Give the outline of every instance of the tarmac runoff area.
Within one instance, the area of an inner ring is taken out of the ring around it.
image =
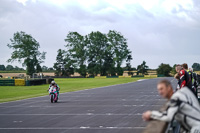
[[[0,103],[0,133],[141,133],[144,129],[146,127],[147,123],[142,120],[141,116],[144,111],[149,110],[158,110],[167,101],[159,97],[157,92],[156,85],[159,79],[140,80],[137,82],[98,88],[91,89],[73,92],[60,94],[60,98],[58,103],[51,103],[48,94],[46,96],[34,98],[12,102],[4,103]],[[173,78],[168,78],[175,85]],[[45,92],[47,90],[44,88]]]

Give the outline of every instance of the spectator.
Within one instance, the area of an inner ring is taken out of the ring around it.
[[[192,77],[193,81],[192,79],[192,84],[194,88],[196,95],[196,97],[198,92],[197,91],[199,83],[198,82],[198,77],[196,73],[192,71],[194,70],[192,68],[188,68],[190,69],[188,70],[192,72]]]
[[[192,83],[189,75],[187,71],[185,71],[181,65],[177,65],[176,68],[176,70],[180,77],[180,88],[182,88],[186,86],[195,94],[194,90],[192,88]]]
[[[186,82],[188,82],[186,83],[186,86],[188,86],[188,88],[190,88],[193,93],[196,95],[193,85],[192,85],[192,76],[193,75],[192,72],[188,69],[188,65],[185,63],[182,65],[183,68],[186,71],[186,74],[185,75],[187,80]],[[188,75],[189,75],[189,78]],[[188,74],[187,73],[188,73]],[[186,74],[187,74],[187,75]]]
[[[186,85],[186,81],[185,72],[182,67],[181,65],[177,65],[176,67],[176,71],[179,75],[180,79],[180,88],[187,86]]]
[[[178,84],[176,90],[176,91],[180,89],[180,77],[178,73],[176,73],[174,77],[176,80],[177,78]]]
[[[146,121],[153,119],[169,122],[173,120],[174,119],[178,121],[184,129],[186,132],[195,133],[200,133],[200,106],[198,101],[194,95],[188,88],[189,87],[184,87],[176,92],[177,93],[173,93],[173,89],[171,84],[170,81],[166,80],[163,80],[159,82],[157,86],[158,91],[161,96],[169,100],[169,101],[167,104],[167,110],[163,112],[157,111],[148,111],[144,113],[143,114],[142,118]]]

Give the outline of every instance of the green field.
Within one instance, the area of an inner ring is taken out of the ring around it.
[[[112,85],[125,83],[132,82],[136,81],[140,79],[148,79],[146,78],[108,78],[104,79],[86,78],[73,78],[63,79],[59,78],[61,79],[55,79],[56,82],[60,87],[61,88],[60,93],[75,91],[100,87]],[[48,95],[47,88],[48,90],[48,85],[41,85],[39,86],[0,86],[1,93],[0,98],[0,102],[14,101],[17,100],[24,99],[28,98],[41,96],[46,95]]]

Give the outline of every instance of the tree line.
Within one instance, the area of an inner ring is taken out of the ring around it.
[[[44,71],[55,71],[56,75],[61,76],[69,76],[75,72],[77,72],[84,77],[88,74],[94,76],[99,74],[103,76],[109,76],[122,75],[124,71],[128,71],[128,75],[133,75],[133,70],[137,70],[137,75],[140,74],[146,75],[149,68],[143,60],[142,64],[137,66],[137,68],[133,68],[131,65],[132,55],[131,56],[132,51],[128,47],[127,40],[121,33],[116,31],[111,30],[106,34],[102,33],[98,31],[96,32],[92,32],[86,35],[82,35],[77,32],[69,32],[64,40],[66,44],[64,49],[58,49],[55,62],[53,66],[49,68],[45,66],[41,66],[45,59],[46,52],[40,52],[39,50],[40,44],[31,35],[27,34],[23,31],[14,33],[13,37],[10,41],[10,44],[6,45],[11,49],[14,49],[9,60],[8,58],[8,62],[18,61],[24,67],[26,67],[26,71],[27,75],[31,75],[34,73],[38,73]],[[168,77],[170,73],[176,73],[175,68],[175,64],[172,68],[169,64],[160,63],[162,64],[156,69],[157,74],[161,74]],[[0,70],[23,70],[23,68],[15,67],[11,65],[3,66],[5,65],[0,65]],[[200,71],[200,63],[195,63],[191,67],[196,71]],[[126,66],[122,68],[122,64],[126,64]]]
[[[125,61],[127,70],[132,70],[131,66],[131,62],[132,58],[130,49],[128,49],[127,40],[120,32],[110,30],[107,34],[102,33],[98,31],[96,32],[92,32],[89,34],[84,36],[76,32],[69,32],[69,33],[64,40],[66,42],[65,49],[59,49],[53,68],[56,70],[56,75],[63,76],[68,76],[76,72],[80,73],[84,78],[87,74],[94,75],[100,74],[101,75],[109,75],[113,76],[117,74],[118,75],[123,75],[123,70],[122,65]],[[18,61],[24,67],[26,67],[26,73],[31,76],[34,73],[42,72],[42,68],[40,64],[44,62],[45,58],[46,52],[40,52],[39,50],[40,44],[30,35],[25,33],[24,31],[14,33],[13,39],[10,39],[11,43],[7,45],[10,49],[14,49],[9,60],[8,58],[8,62]]]
[[[19,68],[18,66],[13,67],[15,66],[10,65],[4,66],[6,65],[0,65],[0,71],[24,71],[24,69],[23,68]]]
[[[89,74],[93,76],[99,74],[103,76],[111,75],[109,76],[121,75],[123,74],[123,70],[122,66],[123,62],[126,62],[126,65],[127,69],[132,69],[131,67],[131,63],[132,57],[130,49],[128,49],[127,40],[121,33],[114,31],[110,31],[106,34],[100,33],[102,32],[96,31],[98,32],[92,32],[89,34],[84,36],[80,34],[77,32],[68,32],[70,33],[66,36],[65,43],[66,41],[65,49],[59,49],[58,52],[56,59],[56,63],[54,63],[54,67],[56,70],[56,74],[62,76],[68,76],[74,73],[75,71],[79,73],[80,75],[85,77],[88,73]]]
[[[25,71],[25,69],[17,66],[9,65],[6,66],[2,64],[1,66],[0,64],[0,71]],[[45,66],[40,67],[42,68],[42,72],[50,72],[54,71],[53,67],[48,67],[44,65]]]

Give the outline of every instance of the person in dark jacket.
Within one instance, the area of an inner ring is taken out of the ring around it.
[[[193,80],[192,81],[193,87],[195,91],[197,98],[198,96],[197,95],[198,91],[197,91],[199,83],[198,82],[198,76],[195,72],[194,73],[192,68],[188,68],[190,69],[188,70],[192,72],[192,78]]]
[[[182,65],[182,66],[185,71],[186,83],[187,81],[186,85],[190,90],[191,88],[191,90],[196,96],[196,93],[193,86],[192,82],[193,78],[193,73],[188,69],[188,65],[185,63],[183,64]]]

